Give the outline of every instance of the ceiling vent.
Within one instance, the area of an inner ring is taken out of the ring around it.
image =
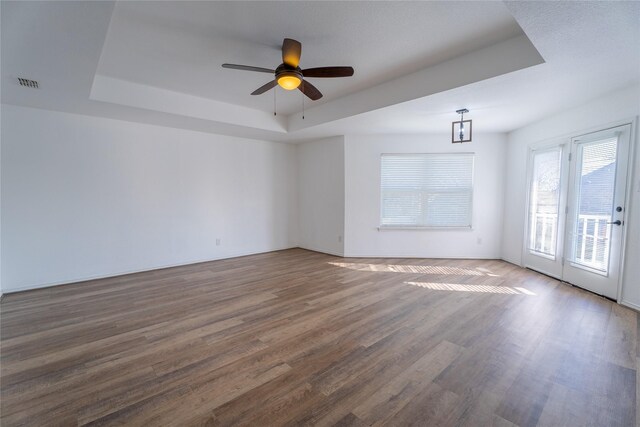
[[[24,87],[28,87],[37,89],[39,86],[38,82],[37,81],[24,78],[18,78],[19,84]]]

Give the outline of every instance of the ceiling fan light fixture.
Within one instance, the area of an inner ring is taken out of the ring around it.
[[[282,72],[277,77],[277,82],[279,86],[286,90],[292,90],[297,89],[300,85],[302,80],[296,73],[292,72]]]

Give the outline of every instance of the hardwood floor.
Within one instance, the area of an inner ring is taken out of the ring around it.
[[[500,261],[409,259],[346,259],[295,249],[6,295],[1,304],[1,425],[28,425],[327,425],[350,426],[384,425],[457,426],[635,426],[636,419],[638,315],[631,310],[549,278]]]

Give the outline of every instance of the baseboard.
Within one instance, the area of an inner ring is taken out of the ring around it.
[[[523,267],[524,269],[524,265],[521,264],[521,262],[517,262],[514,260],[509,259],[502,256],[500,259],[511,264],[515,265],[519,267]]]
[[[639,305],[629,302],[622,300],[618,302],[620,303],[619,304],[635,310],[639,312],[640,312],[640,305]]]
[[[327,249],[311,246],[306,245],[304,246],[300,245],[296,246],[301,249],[307,250],[320,253],[336,256],[340,257],[344,257],[344,255],[345,254],[330,250],[325,250]]]
[[[116,272],[102,275],[88,276],[61,282],[52,282],[3,290],[4,294],[9,294],[45,288],[75,284],[95,280],[114,278],[131,274],[153,271],[176,267],[192,265],[208,262],[227,259],[260,254],[280,251],[281,250],[293,249],[299,247],[296,245],[291,246],[281,247],[263,251],[243,252],[228,254],[224,256],[215,258],[197,260],[181,263],[164,265],[150,268],[146,268],[134,270]]]
[[[501,260],[498,256],[494,257],[490,256],[485,257],[475,256],[462,256],[458,257],[450,256],[437,256],[415,255],[395,254],[391,255],[371,254],[361,254],[357,253],[355,254],[349,253],[351,254],[340,255],[346,258],[395,258],[418,259],[445,259],[468,260]]]

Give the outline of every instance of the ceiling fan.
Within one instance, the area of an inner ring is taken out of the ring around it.
[[[299,89],[303,93],[312,100],[317,100],[322,97],[322,93],[314,86],[305,79],[308,78],[324,78],[347,77],[354,75],[354,68],[347,66],[336,66],[312,68],[303,70],[299,67],[301,52],[301,43],[293,39],[285,38],[282,45],[282,53],[283,63],[278,66],[275,70],[266,68],[226,63],[221,66],[225,68],[268,73],[273,73],[276,78],[252,92],[251,95],[259,95],[279,85],[284,89],[289,90]]]

